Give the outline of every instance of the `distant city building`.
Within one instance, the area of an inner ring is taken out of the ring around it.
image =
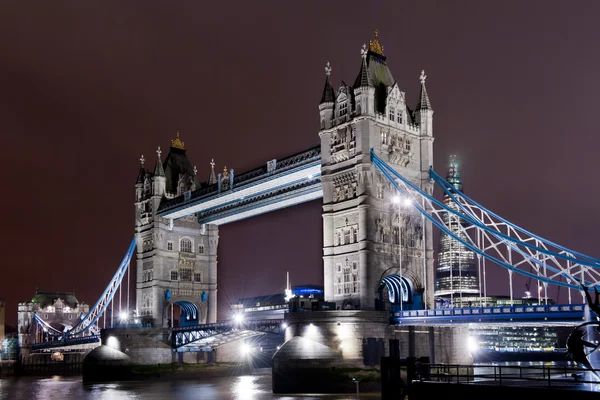
[[[322,286],[312,285],[304,285],[302,286],[293,286],[290,291],[289,299],[287,294],[283,293],[245,298],[240,298],[237,304],[232,305],[232,310],[243,312],[246,318],[257,319],[276,319],[283,318],[284,314],[289,311],[309,311],[313,310],[324,309],[323,307],[333,307],[330,309],[335,309],[335,303],[328,303],[324,302],[324,291]]]
[[[18,334],[19,346],[22,357],[28,355],[33,343],[53,340],[57,337],[48,334],[47,331],[53,329],[62,332],[71,328],[78,323],[82,315],[86,315],[89,311],[89,305],[80,302],[75,296],[74,292],[37,292],[29,302],[22,302],[18,304]],[[43,330],[35,320],[35,315],[47,326]]]
[[[477,261],[475,253],[446,233],[442,233],[440,239],[435,284],[436,307],[440,307],[446,304],[453,304],[464,296],[471,296],[480,294]],[[443,214],[443,223],[457,236],[468,241],[466,231],[460,227],[466,228],[470,225],[463,219],[447,212]],[[456,192],[462,192],[463,188],[458,163],[453,155],[450,160],[448,174],[446,179],[454,188]],[[444,194],[443,201],[448,208],[460,212],[460,208],[448,194]]]

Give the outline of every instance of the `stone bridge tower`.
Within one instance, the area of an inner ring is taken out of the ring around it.
[[[410,281],[415,295],[423,297],[426,308],[432,307],[434,287],[432,225],[405,199],[400,199],[396,190],[370,161],[370,149],[399,172],[430,193],[434,189],[429,180],[428,168],[433,164],[433,148],[432,109],[425,86],[425,74],[421,73],[421,89],[419,101],[414,109],[409,108],[405,94],[391,74],[376,32],[369,46],[363,45],[360,69],[352,87],[343,81],[336,91],[331,83],[331,66],[327,62],[325,85],[319,107],[322,162],[324,251],[324,280],[326,301],[335,301],[340,309],[374,309],[381,277],[391,274],[399,274]]]
[[[166,159],[162,162],[160,146],[157,151],[158,156],[153,172],[145,169],[143,155],[136,183],[135,207],[136,211],[135,226],[137,246],[136,307],[143,324],[161,327],[173,326],[172,321],[173,305],[178,305],[175,317],[179,315],[181,324],[193,324],[217,322],[217,261],[218,227],[214,225],[200,225],[195,215],[182,218],[174,221],[159,217],[157,213],[162,203],[172,198],[187,195],[192,191],[214,183],[214,169],[207,184],[198,181],[196,168],[192,166],[187,157],[184,144],[180,139],[177,131],[177,137],[172,142]]]

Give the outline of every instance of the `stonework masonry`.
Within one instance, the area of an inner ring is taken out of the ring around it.
[[[433,162],[433,114],[425,86],[425,75],[421,74],[421,97],[415,110],[407,105],[406,96],[392,76],[380,46],[363,49],[361,68],[353,87],[342,82],[336,91],[330,82],[331,66],[326,66],[326,83],[319,108],[322,163],[324,257],[324,287],[326,300],[336,302],[338,309],[374,309],[377,289],[382,275],[396,273],[402,269],[402,275],[411,281],[415,290],[424,291],[425,305],[433,307],[433,239],[431,223],[420,216],[416,209],[392,202],[399,193],[370,161],[370,149],[400,173],[428,192],[432,192],[428,171]]]
[[[135,225],[137,247],[136,276],[136,308],[144,326],[164,327],[173,326],[171,307],[175,304],[182,307],[188,313],[182,316],[190,322],[202,324],[216,322],[217,314],[217,265],[218,229],[217,225],[200,225],[194,215],[181,218],[175,221],[159,217],[157,212],[162,202],[174,197],[181,196],[201,186],[196,177],[196,169],[192,168],[183,148],[183,143],[174,141],[164,164],[160,157],[160,147],[154,173],[145,169],[143,162],[136,182]]]

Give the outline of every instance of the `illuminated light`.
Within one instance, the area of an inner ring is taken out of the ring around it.
[[[126,321],[128,318],[128,313],[126,312],[121,312],[119,315],[120,320],[122,321]]]
[[[339,349],[341,349],[342,350],[344,346],[343,347],[343,343],[340,343],[339,345]]]
[[[409,198],[405,198],[403,202],[405,206],[408,206],[412,205],[412,200]]]
[[[239,324],[240,324],[244,321],[244,317],[243,314],[239,313],[234,315],[234,321]]]
[[[48,330],[47,327],[44,327],[43,330],[45,332],[49,331]]]
[[[286,289],[285,292],[285,301],[288,302],[295,296],[290,289]]]
[[[247,343],[242,344],[240,351],[241,350],[242,355],[249,355],[252,351],[252,349]]]
[[[281,347],[282,346],[277,346],[276,348],[278,351]]]
[[[110,336],[107,340],[107,346],[113,348],[117,350],[119,350],[120,346],[120,344],[117,338],[112,336]]]
[[[315,176],[311,174],[307,176],[307,179],[310,180]]]
[[[138,324],[136,323],[139,323],[139,319],[136,319],[135,318],[134,323]]]
[[[395,204],[399,204],[401,200],[400,196],[398,195],[397,195],[392,198],[392,202]]]
[[[318,328],[314,325],[311,322],[307,327],[305,332],[305,336],[309,338],[313,338],[317,335],[318,331]]]
[[[282,323],[281,327],[283,328],[281,329],[285,329],[283,330],[287,329],[288,326],[287,323]]]
[[[473,337],[469,336],[467,339],[467,347],[469,351],[469,352],[473,353],[478,351],[479,349],[479,345],[477,341]]]

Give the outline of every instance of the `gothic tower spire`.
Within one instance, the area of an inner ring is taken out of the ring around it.
[[[421,72],[420,78],[421,86],[420,97],[419,102],[417,106],[417,111],[422,110],[432,110],[431,104],[428,95],[426,88],[425,82],[427,77],[423,69]]]
[[[208,184],[211,185],[212,185],[218,182],[217,181],[216,175],[214,170],[215,162],[214,164],[214,159],[211,159],[210,165],[211,167],[211,172],[210,172]]]
[[[165,175],[162,163],[161,156],[162,152],[160,146],[158,146],[158,148],[156,152],[157,154],[157,161],[155,166],[154,175],[154,176],[165,177]]]

